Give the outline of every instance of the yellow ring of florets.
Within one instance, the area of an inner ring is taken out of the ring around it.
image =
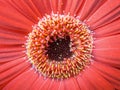
[[[85,24],[80,21],[80,20],[75,18],[75,17],[69,15],[65,15],[53,14],[51,15],[47,15],[40,20],[37,25],[34,26],[33,31],[29,34],[26,46],[27,50],[27,54],[30,61],[37,69],[43,76],[53,78],[61,79],[68,78],[74,76],[78,74],[83,70],[85,66],[89,64],[90,62],[92,47],[92,37],[90,31]],[[48,55],[46,55],[46,51],[45,48],[48,47],[48,42],[51,41],[52,43],[52,40],[50,40],[50,37],[54,37],[54,39],[58,39],[55,37],[63,38],[67,35],[66,34],[70,36],[70,48],[73,53],[73,55],[69,58],[64,58],[64,60],[59,62],[54,60],[52,61],[49,60]]]

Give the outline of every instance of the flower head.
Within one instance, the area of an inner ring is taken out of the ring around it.
[[[17,1],[1,0],[0,3],[0,89],[7,90],[69,90],[103,90],[101,89],[109,90],[120,89],[120,44],[120,35],[119,28],[120,30],[119,21],[119,0],[111,1],[113,0],[78,0],[35,0],[29,1],[25,0],[21,1]]]
[[[75,75],[80,73],[80,71],[84,69],[84,68],[90,61],[92,45],[92,36],[90,35],[90,31],[84,23],[83,23],[78,19],[69,15],[65,15],[53,14],[51,15],[47,15],[39,21],[38,25],[36,25],[33,27],[33,31],[29,34],[27,43],[26,45],[28,58],[41,74],[48,77],[55,78],[59,79],[68,78]]]

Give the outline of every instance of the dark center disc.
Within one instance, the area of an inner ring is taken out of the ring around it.
[[[72,53],[71,51],[70,53],[70,37],[68,36],[63,37],[65,38],[57,38],[57,40],[54,40],[52,36],[51,39],[53,42],[48,42],[47,52],[48,56],[48,57],[50,60],[61,61],[65,58],[67,58],[71,57]]]

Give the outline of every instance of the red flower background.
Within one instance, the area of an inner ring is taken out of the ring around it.
[[[120,18],[119,20],[120,14],[120,6],[119,8],[120,1],[118,0],[0,0],[0,89],[7,90],[109,90],[120,89]],[[94,31],[94,45],[95,47],[92,54],[94,57],[90,58],[93,60],[92,64],[79,75],[78,76],[63,80],[53,80],[49,78],[44,79],[44,77],[35,72],[35,71],[31,66],[31,65],[26,58],[27,58],[25,51],[26,51],[25,47],[21,47],[25,44],[26,40],[25,36],[27,36],[29,32],[30,33],[32,29],[32,25],[36,24],[38,22],[38,18],[42,18],[45,14],[51,14],[51,12],[63,14],[63,10],[66,13],[70,12],[72,16],[73,15],[75,14],[80,17],[80,20],[85,22],[88,26],[89,24],[90,29]]]

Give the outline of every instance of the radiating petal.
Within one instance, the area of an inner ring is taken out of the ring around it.
[[[39,76],[38,78],[32,86],[31,89],[36,90],[38,90],[39,87],[39,90],[64,90],[64,86],[63,85],[64,81],[58,81],[53,79],[47,78],[42,77],[44,76]]]
[[[103,5],[100,6],[102,7],[98,7],[100,8],[96,10],[98,11],[94,12],[94,14],[92,14],[92,16],[87,20],[89,21],[88,24],[91,25],[92,28],[94,29],[106,24],[112,22],[114,20],[119,18],[120,17],[119,12],[120,10],[119,5],[120,1],[118,0],[117,0],[113,2],[112,0],[110,0],[106,1]]]
[[[0,73],[8,70],[14,67],[15,66],[16,66],[26,61],[22,58],[19,58],[19,59],[8,61],[10,62],[5,62],[4,64],[0,65]]]
[[[30,90],[31,88],[30,87],[34,82],[37,78],[38,76],[37,72],[35,75],[34,70],[30,70],[30,69],[26,71],[21,74],[14,79],[9,83],[8,83],[4,89],[3,90],[9,89],[10,90]]]
[[[90,79],[86,77],[89,75],[89,69],[85,69],[87,70],[84,70],[81,76],[81,77],[85,84],[87,88],[87,90],[89,89],[94,90],[95,90],[95,86],[94,85],[90,80]]]
[[[110,36],[102,38],[96,39],[94,43],[95,45],[95,49],[93,49],[93,53],[94,57],[93,59],[100,62],[107,64],[114,67],[120,68],[120,45],[119,47],[120,43],[120,39],[119,41],[120,37],[120,35],[113,35],[115,36]]]
[[[18,12],[16,13],[22,14],[20,15],[24,16],[24,18],[28,19],[30,21],[35,23],[37,21],[37,17],[35,13],[34,14],[33,10],[30,10],[32,9],[28,6],[30,5],[27,5],[26,1],[20,1],[15,0],[11,1],[6,1],[5,3],[7,4],[16,11]],[[21,5],[22,5],[22,6],[21,7]]]
[[[77,15],[79,15],[81,20],[85,20],[86,19],[96,12],[97,9],[98,11],[98,7],[99,8],[107,1],[105,0],[98,0],[100,1],[94,0],[84,0],[82,3],[81,9],[80,7],[78,14],[77,12]]]
[[[43,83],[47,81],[48,80],[45,80],[43,76],[38,75],[37,80],[32,84],[30,88],[32,89],[30,90],[38,90]]]
[[[48,90],[50,86],[53,82],[50,78],[47,78],[40,86],[39,84],[39,89],[42,90]]]
[[[23,52],[16,52],[18,53],[14,52],[9,52],[11,53],[8,52],[6,53],[1,53],[0,60],[0,62],[4,62],[16,59],[21,57],[25,57],[27,55]]]
[[[50,14],[52,10],[51,9],[51,5],[49,1],[50,0],[45,1],[47,0],[33,0],[32,2],[40,13],[42,17],[43,16],[46,14]]]
[[[21,45],[21,46],[26,42],[24,41],[20,41],[12,39],[7,38],[3,37],[5,38],[0,38],[0,42],[1,40],[0,44],[3,45]]]
[[[64,82],[65,86],[65,90],[80,90],[79,84],[78,84],[74,78],[68,78],[70,79],[66,79]]]
[[[120,89],[120,85],[119,87],[120,81],[120,76],[119,78],[120,74],[120,70],[118,69],[116,69],[105,64],[100,63],[96,62],[94,63],[96,64],[93,64],[94,67],[93,70],[94,68],[97,73],[98,71],[98,75],[99,74],[103,77],[110,83],[115,87],[113,88]]]
[[[30,68],[30,64],[29,63],[24,61],[24,62],[19,63],[21,64],[16,65],[18,64],[15,65],[17,66],[11,67],[12,65],[7,66],[7,68],[5,67],[4,69],[5,71],[2,71],[0,74],[0,88],[2,88],[8,83],[22,73],[27,69],[28,69],[29,66]],[[5,69],[9,68],[7,69],[9,70],[6,70]],[[2,69],[1,67],[0,70]],[[5,63],[5,65],[6,65],[6,64]]]
[[[19,52],[20,51],[21,52],[27,50],[23,47],[19,47],[21,46],[17,47],[17,45],[15,48],[15,45],[9,46],[4,46],[6,45],[2,46],[1,44],[0,49],[0,53],[15,52]]]
[[[88,90],[88,84],[86,83],[85,82],[81,76],[77,76],[76,81],[78,82],[80,89],[81,90]]]
[[[31,30],[33,23],[34,22],[32,22],[28,19],[22,15],[14,8],[13,7],[10,3],[14,2],[12,1],[7,1],[9,2],[4,1],[0,1],[0,3],[2,3],[0,6],[0,28],[3,29],[7,29],[8,32],[8,30],[14,32],[12,31],[17,32],[21,32],[19,33],[24,32],[31,31]]]
[[[120,20],[118,19],[114,21],[113,22],[106,25],[102,27],[100,27],[96,29],[94,29],[95,35],[94,34],[95,38],[102,38],[111,36],[120,34],[120,25],[119,27]]]
[[[58,0],[49,0],[50,2],[51,8],[54,13],[57,13],[58,9]]]
[[[50,90],[64,90],[64,86],[63,85],[64,81],[62,79],[61,81],[57,80],[52,80],[52,82],[50,86],[49,87]]]
[[[105,90],[103,89],[107,90],[105,89],[112,90],[115,88],[111,85],[113,84],[111,84],[103,77],[96,72],[92,66],[93,65],[91,65],[87,73],[91,73],[89,75],[85,74],[84,77],[85,75],[86,79],[88,79],[91,84],[92,82],[93,88],[94,86],[96,90],[103,90],[101,89]],[[94,64],[95,64],[95,63],[94,62]]]

